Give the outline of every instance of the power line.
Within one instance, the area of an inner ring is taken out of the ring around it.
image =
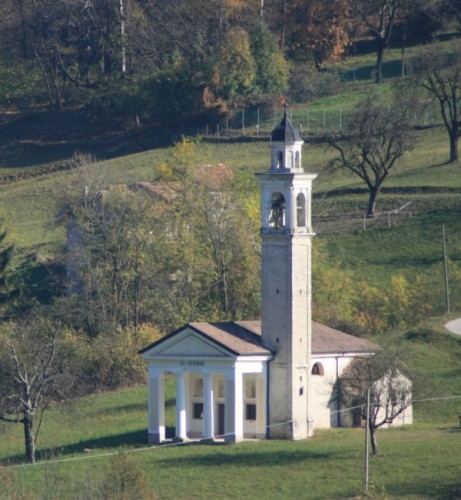
[[[116,455],[120,453],[120,451],[115,451],[96,455],[90,454],[82,456],[66,458],[57,460],[46,460],[31,464],[2,465],[5,467],[10,468],[21,468],[62,463],[85,460],[104,458]],[[167,443],[157,446],[150,446],[128,450],[124,450],[123,453],[136,453],[146,451],[155,451],[170,447],[185,446],[191,444],[210,443],[208,438],[197,439],[185,442],[177,442]],[[440,401],[454,399],[460,399],[461,395],[454,396],[450,396],[430,398],[411,401],[412,404],[417,403]],[[359,405],[330,412],[333,414],[352,410],[363,407]],[[266,426],[266,429],[289,424],[293,422],[291,419],[287,421]],[[214,436],[219,439],[223,439],[227,436],[233,435],[233,433],[228,433]]]

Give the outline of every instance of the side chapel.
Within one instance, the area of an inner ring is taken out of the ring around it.
[[[375,354],[377,346],[367,341],[314,322],[311,317],[311,251],[314,234],[311,224],[312,183],[317,175],[304,172],[302,165],[302,139],[285,112],[282,122],[271,132],[271,165],[267,172],[259,174],[261,190],[261,232],[262,246],[261,265],[262,299],[261,321],[244,321],[209,323],[189,323],[140,351],[141,356],[148,361],[148,443],[160,443],[165,440],[165,400],[164,387],[166,374],[172,374],[176,380],[176,415],[175,438],[179,440],[222,438],[229,443],[251,438],[303,439],[313,435],[314,429],[353,424],[353,415],[340,412],[340,402],[333,395],[333,385],[354,359]],[[411,414],[407,414],[406,423],[410,423]]]

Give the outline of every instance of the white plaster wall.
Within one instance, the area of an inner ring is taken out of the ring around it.
[[[341,376],[345,369],[356,356],[350,355],[345,355],[329,356],[326,355],[322,356],[312,356],[311,367],[316,363],[320,363],[324,371],[324,375],[311,375],[311,396],[313,425],[315,429],[320,429],[347,425],[348,426],[352,425],[352,421],[348,412],[342,411],[338,414],[338,403],[334,394],[334,388],[337,378]]]
[[[342,411],[338,413],[338,404],[333,394],[334,386],[337,376],[341,376],[345,369],[355,357],[351,355],[340,356],[324,357],[320,356],[312,357],[312,366],[318,362],[323,366],[324,375],[311,375],[311,389],[313,425],[315,429],[327,428],[340,426],[345,427],[353,426],[353,420],[352,413],[348,411]],[[391,425],[395,426],[408,425],[412,423],[412,408],[410,405],[402,414],[397,417]],[[410,381],[402,375],[402,381],[411,385]],[[380,412],[379,418],[383,418],[384,412]],[[389,427],[387,423],[384,427]]]

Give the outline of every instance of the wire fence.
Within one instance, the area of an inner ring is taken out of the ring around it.
[[[233,117],[188,132],[206,137],[268,137],[271,131],[280,121],[284,112],[283,106],[276,106],[271,109],[265,108],[241,108],[236,111]],[[290,108],[288,113],[291,121],[300,131],[301,135],[315,135],[322,136],[334,133],[346,133],[352,130],[352,124],[353,110],[339,108],[332,110],[306,107],[308,108]],[[426,128],[440,125],[442,121],[439,110],[435,103],[420,104],[419,108],[408,114],[407,119],[414,128]]]
[[[412,217],[411,202],[407,202],[402,206],[396,209],[375,214],[373,217],[369,217],[365,214],[357,214],[343,213],[339,212],[336,214],[313,217],[313,224],[317,233],[330,234],[336,234],[344,232],[351,232],[364,231],[375,228],[389,228],[397,226]]]

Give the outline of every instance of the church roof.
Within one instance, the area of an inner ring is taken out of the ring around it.
[[[352,335],[347,334],[343,332],[321,324],[313,322],[312,343],[312,354],[321,354],[351,352],[375,352],[379,348],[376,344]]]
[[[278,126],[273,129],[271,136],[271,141],[278,142],[293,143],[291,142],[303,141],[297,128],[293,125],[289,119],[285,110],[284,116],[281,122]]]
[[[262,343],[261,334],[261,321],[252,321],[218,322],[213,323],[205,322],[197,322],[191,323],[171,333],[165,337],[141,350],[140,353],[146,352],[155,345],[163,342],[166,338],[170,338],[188,327],[237,355],[267,355],[272,353],[271,349]],[[367,353],[376,352],[378,346],[370,342],[318,323],[313,322],[312,337],[312,355],[353,352],[358,353]]]
[[[209,322],[192,323],[188,324],[197,331],[203,334],[212,340],[225,347],[234,353],[240,355],[266,355],[271,354],[271,350],[262,344],[261,339],[261,329],[259,321],[243,321],[239,322],[226,322],[208,323]]]

